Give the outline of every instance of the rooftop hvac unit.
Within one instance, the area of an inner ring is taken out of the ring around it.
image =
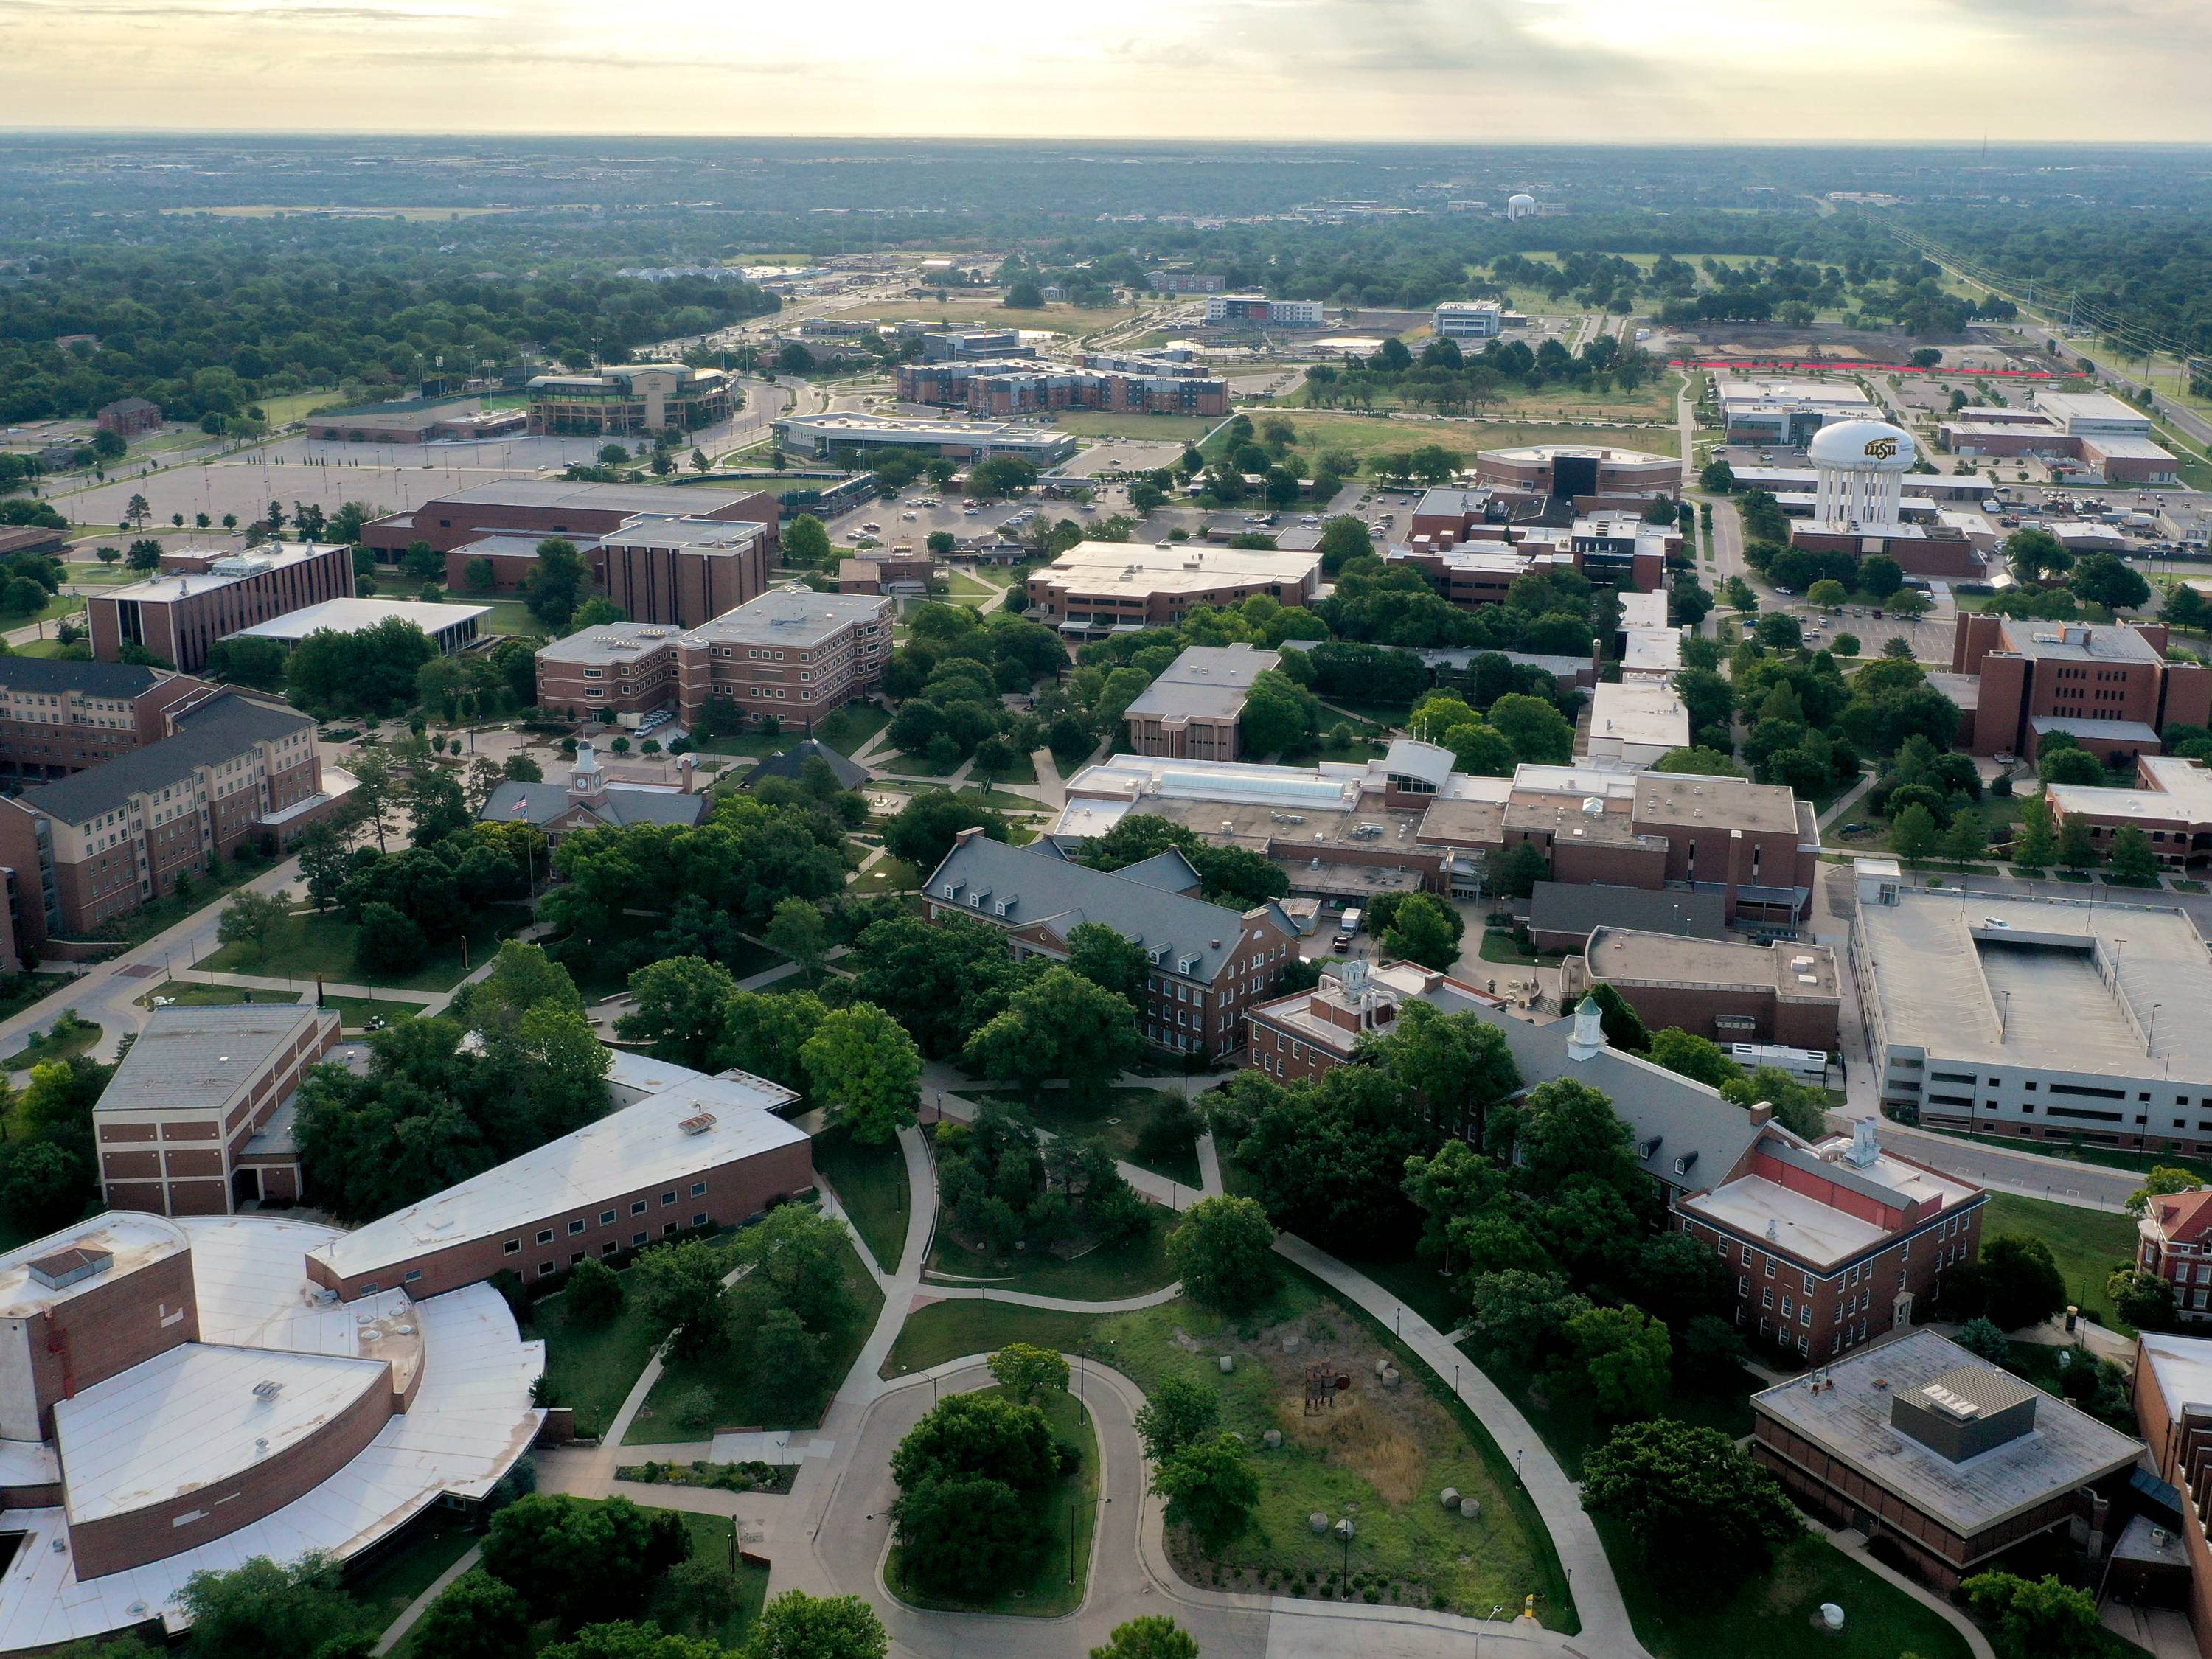
[[[274,1401],[282,1391],[283,1385],[280,1381],[271,1379],[256,1382],[252,1391],[255,1397],[265,1402]]]
[[[703,1134],[714,1127],[717,1121],[714,1113],[700,1112],[680,1121],[678,1127],[686,1135],[694,1136]]]

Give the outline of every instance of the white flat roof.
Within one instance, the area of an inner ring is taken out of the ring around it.
[[[314,1549],[343,1561],[395,1529],[445,1494],[480,1498],[531,1446],[544,1417],[531,1403],[532,1383],[544,1368],[543,1343],[520,1341],[512,1314],[496,1291],[482,1284],[412,1305],[398,1294],[337,1308],[319,1306],[304,1272],[305,1249],[337,1238],[336,1229],[250,1215],[159,1223],[182,1231],[191,1248],[204,1343],[262,1344],[271,1364],[295,1343],[310,1353],[355,1353],[364,1312],[374,1322],[387,1306],[404,1309],[418,1328],[426,1368],[409,1411],[392,1417],[369,1446],[327,1480],[271,1515],[208,1544],[145,1565],[82,1582],[76,1576],[63,1508],[9,1511],[8,1528],[27,1534],[0,1577],[0,1652],[63,1644],[161,1617],[173,1632],[185,1626],[175,1597],[194,1571],[231,1571],[258,1555],[288,1561]],[[164,1444],[158,1455],[166,1463],[175,1449]]]
[[[2212,1411],[2212,1340],[2199,1337],[2145,1333],[2140,1336],[2141,1346],[2172,1413],[2178,1418],[2183,1407],[2191,1405]]]
[[[1727,1224],[1740,1234],[1754,1237],[1765,1233],[1770,1219],[1776,1224],[1771,1237],[1795,1257],[1818,1266],[1836,1265],[1878,1245],[1890,1235],[1885,1227],[1755,1174],[1681,1201],[1682,1206]],[[1979,1194],[1978,1188],[1884,1152],[1863,1170],[1844,1161],[1836,1165],[1840,1173],[1862,1176],[1893,1190],[1901,1200],[1916,1202],[1936,1199],[1940,1212],[1949,1212]],[[1814,1153],[1837,1151],[1839,1144],[1833,1139],[1815,1145]]]
[[[165,574],[106,591],[105,598],[168,603],[193,592],[206,592],[247,577],[291,566],[317,556],[343,550],[343,544],[265,544],[238,552],[218,555],[217,566],[236,562],[247,568],[228,571],[217,568],[204,573]]]
[[[2148,773],[2155,787],[2148,789],[2131,789],[2100,786],[2048,785],[2045,792],[2061,812],[2083,811],[2095,817],[2134,818],[2149,822],[2182,821],[2193,825],[2212,823],[2212,769],[2177,756],[2140,757],[2137,764]]]
[[[1594,690],[1588,741],[1594,745],[1605,742],[1668,748],[1687,745],[1691,735],[1686,706],[1668,686],[1652,681],[1601,683]]]
[[[1628,592],[1619,595],[1622,628],[1630,629],[1666,629],[1668,625],[1668,598],[1664,592]]]
[[[56,1439],[66,1473],[66,1507],[73,1524],[132,1512],[222,1481],[263,1461],[286,1456],[374,1388],[389,1390],[386,1365],[377,1361],[186,1342],[84,1391],[53,1407]]]
[[[0,1257],[0,1319],[27,1319],[95,1288],[111,1285],[121,1275],[190,1248],[180,1224],[159,1216],[132,1211],[108,1211],[77,1225],[33,1241]],[[55,1289],[32,1276],[30,1263],[74,1247],[111,1254],[112,1264],[82,1279]]]
[[[1232,583],[1272,582],[1302,589],[1321,562],[1318,550],[1297,551],[1216,547],[1193,542],[1158,544],[1085,541],[1066,550],[1040,574],[1082,595],[1200,590]]]
[[[276,639],[295,645],[317,631],[329,630],[349,634],[365,632],[390,619],[412,623],[431,636],[459,623],[490,615],[490,607],[349,597],[341,597],[307,606],[224,636]]]
[[[769,1109],[797,1098],[791,1090],[741,1073],[685,1081],[607,1115],[595,1122],[323,1245],[312,1255],[341,1278],[355,1278],[438,1248],[500,1233],[565,1211],[592,1207],[609,1195],[639,1190],[809,1139]],[[703,1115],[711,1120],[695,1133],[678,1127]]]

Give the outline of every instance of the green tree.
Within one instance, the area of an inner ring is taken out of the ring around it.
[[[1168,1237],[1168,1255],[1186,1293],[1202,1304],[1227,1312],[1238,1312],[1256,1304],[1273,1291],[1275,1277],[1273,1249],[1275,1230],[1261,1205],[1248,1198],[1218,1195],[1200,1200],[1187,1212],[1183,1224]]]
[[[533,1618],[557,1618],[565,1628],[637,1616],[662,1576],[689,1555],[689,1534],[681,1515],[674,1511],[642,1509],[622,1497],[592,1502],[564,1496],[532,1492],[495,1514],[482,1546],[483,1571],[519,1592]]]
[[[2066,1285],[2049,1246],[2042,1239],[2027,1234],[2004,1233],[1984,1240],[1978,1261],[1988,1316],[2002,1328],[2010,1332],[2037,1324],[2059,1311],[2066,1304]]]
[[[2100,861],[2089,824],[2081,814],[2071,814],[2062,819],[2059,827],[2054,862],[2062,868],[2077,870],[2093,868]]]
[[[1822,579],[1813,583],[1807,592],[1807,601],[1818,607],[1832,611],[1844,605],[1849,599],[1849,591],[1842,582],[1831,579]]]
[[[2112,833],[2109,846],[2109,866],[2112,880],[2119,884],[2139,886],[2159,885],[2159,861],[2147,832],[2134,825],[2121,825]]]
[[[2105,1290],[2118,1318],[2141,1331],[2168,1331],[2177,1328],[2179,1304],[2172,1284],[2160,1275],[2124,1264],[2109,1276]]]
[[[1398,1016],[1384,1034],[1369,1036],[1363,1048],[1399,1085],[1411,1091],[1426,1107],[1431,1123],[1452,1133],[1466,1133],[1478,1146],[1484,1141],[1488,1109],[1519,1090],[1523,1080],[1498,1027],[1470,1012],[1448,1013],[1425,1001],[1409,1000],[1400,1004]]]
[[[1890,846],[1909,866],[1915,866],[1933,854],[1940,844],[1940,833],[1933,816],[1927,807],[1916,802],[1907,805],[1891,820]]]
[[[957,1395],[943,1401],[919,1422],[894,1452],[890,1471],[899,1491],[890,1510],[906,1577],[928,1589],[973,1595],[1015,1577],[1033,1561],[1048,1534],[1038,1508],[1057,1473],[1058,1462],[1048,1423],[1039,1408],[989,1395]]]
[[[885,1659],[889,1638],[878,1615],[862,1597],[853,1595],[817,1597],[796,1589],[777,1595],[763,1607],[742,1651],[742,1659]]]
[[[1716,459],[1705,464],[1699,473],[1699,488],[1709,494],[1725,495],[1731,491],[1735,483],[1733,471],[1727,460]]]
[[[1559,1078],[1492,1111],[1489,1152],[1522,1190],[1541,1200],[1554,1197],[1571,1180],[1593,1182],[1624,1195],[1643,1196],[1649,1181],[1636,1161],[1629,1130],[1604,1093],[1571,1079]]]
[[[1143,947],[1104,923],[1082,922],[1066,934],[1068,968],[1100,988],[1124,998],[1134,1007],[1142,1006],[1151,963]]]
[[[742,1288],[757,1306],[761,1298],[793,1310],[810,1329],[821,1330],[840,1322],[851,1310],[854,1300],[843,1269],[852,1236],[844,1222],[803,1206],[784,1204],[739,1235],[735,1251],[738,1262],[750,1269]]]
[[[1182,1377],[1170,1376],[1161,1381],[1136,1414],[1135,1425],[1148,1460],[1158,1465],[1186,1447],[1212,1437],[1218,1427],[1219,1398],[1218,1391]]]
[[[1621,1522],[1634,1547],[1659,1571],[1694,1573],[1698,1582],[1730,1587],[1763,1571],[1778,1548],[1800,1535],[1803,1527],[1778,1485],[1722,1431],[1657,1418],[1620,1425],[1584,1459],[1581,1499],[1586,1511]]]
[[[2051,531],[2037,526],[2028,526],[2014,531],[2002,544],[2002,551],[2016,579],[2025,584],[2034,585],[2064,574],[2074,564],[2073,556]]]
[[[1198,1659],[1200,1645],[1168,1615],[1145,1615],[1115,1626],[1106,1645],[1091,1649],[1088,1659]]]
[[[2143,1184],[2132,1194],[2125,1205],[2128,1213],[2139,1217],[2146,1213],[2151,1199],[2159,1196],[2197,1190],[2203,1184],[2193,1171],[2179,1167],[2156,1165],[2148,1171]]]
[[[1517,757],[1525,763],[1565,764],[1572,757],[1574,729],[1551,702],[1517,692],[1500,696],[1487,711],[1486,720],[1510,741]]]
[[[648,1042],[655,1057],[702,1070],[715,1046],[725,1039],[735,982],[726,968],[696,956],[679,956],[647,964],[629,975],[632,1010],[617,1021],[617,1032],[624,1041]]]
[[[1066,1079],[1072,1091],[1086,1095],[1105,1090],[1136,1057],[1141,1047],[1134,1008],[1126,998],[1103,988],[1061,965],[1049,967],[1015,992],[1005,1009],[973,1034],[963,1053],[963,1060],[995,1081],[1018,1081],[1034,1085],[1052,1079]]]
[[[831,942],[829,924],[818,903],[793,896],[779,902],[762,937],[770,948],[797,963],[808,986],[817,985]]]
[[[527,1651],[531,1622],[527,1606],[517,1590],[483,1570],[463,1573],[426,1609],[411,1638],[423,1653],[439,1655],[441,1659],[517,1659]]]
[[[1270,669],[1256,676],[1249,690],[1238,726],[1244,748],[1254,754],[1266,755],[1295,747],[1305,742],[1317,727],[1320,705],[1314,695],[1279,670]]]
[[[363,1638],[366,1629],[361,1608],[343,1589],[337,1568],[319,1553],[312,1553],[282,1565],[265,1557],[255,1557],[230,1571],[200,1571],[189,1577],[177,1599],[191,1625],[194,1653],[213,1659],[267,1659],[276,1654],[314,1655],[326,1649],[343,1653],[346,1644]]]
[[[627,1297],[620,1276],[597,1259],[587,1257],[569,1271],[564,1291],[564,1304],[571,1322],[586,1328],[602,1328],[620,1315]]]
[[[364,976],[371,979],[402,977],[419,969],[428,953],[428,943],[417,922],[389,903],[372,902],[362,908],[355,941],[355,957]]]
[[[820,568],[830,558],[832,552],[831,540],[823,521],[811,514],[799,514],[782,532],[782,550],[786,562],[798,568]]]
[[[2055,861],[2058,843],[2052,825],[2052,814],[2048,802],[2039,794],[2024,799],[2011,848],[2012,860],[2017,866],[2039,870],[2047,868]]]
[[[898,1129],[914,1122],[921,1071],[921,1056],[912,1037],[889,1013],[865,1001],[826,1013],[799,1052],[814,1097],[824,1109],[830,1122],[846,1128],[856,1143],[883,1146],[893,1141]]]
[[[1995,1646],[2002,1659],[2086,1659],[2106,1650],[2108,1640],[2102,1632],[2095,1597],[2050,1575],[2033,1581],[2005,1571],[1984,1572],[1965,1581],[1960,1588],[1973,1614],[1996,1630]]]
[[[1216,1554],[1250,1528],[1260,1492],[1242,1442],[1224,1433],[1182,1447],[1154,1469],[1151,1490],[1164,1500],[1164,1519],[1170,1526],[1188,1527],[1205,1552]]]
[[[634,1293],[637,1305],[654,1329],[672,1332],[671,1350],[679,1358],[694,1360],[714,1352],[726,1343],[729,1332],[729,1310],[721,1291],[726,1267],[720,1255],[702,1240],[659,1242],[639,1255],[632,1272]]]
[[[1980,811],[1972,806],[1963,806],[1954,812],[1951,823],[1944,835],[1944,852],[1954,861],[1971,864],[1986,856],[1989,850],[1988,835]]]
[[[1066,1392],[1070,1372],[1066,1358],[1052,1350],[1017,1341],[993,1354],[988,1364],[994,1377],[1023,1405],[1034,1404],[1036,1395],[1048,1390]]]
[[[591,590],[590,568],[574,542],[555,536],[538,543],[535,562],[522,585],[526,606],[541,621],[557,629],[565,628]]]
[[[1654,1034],[1648,1056],[1656,1063],[1670,1071],[1717,1089],[1743,1076],[1743,1070],[1711,1040],[1671,1027]]]
[[[2071,744],[2063,746],[2045,746],[2038,761],[2038,776],[2045,785],[2079,786],[2097,786],[2107,781],[2106,769],[2093,753],[2083,748]]]
[[[927,876],[942,862],[963,830],[980,827],[988,839],[1001,842],[1010,839],[1006,820],[974,795],[930,788],[915,793],[884,828],[884,846],[892,854],[914,865]]]
[[[1324,574],[1333,577],[1351,560],[1372,556],[1375,548],[1367,527],[1358,517],[1340,515],[1328,519],[1322,527],[1319,546]]]
[[[1464,922],[1439,900],[1425,893],[1406,895],[1381,937],[1385,952],[1439,971],[1448,971],[1456,963]]]
[[[1564,1342],[1567,1323],[1589,1306],[1584,1298],[1572,1292],[1564,1274],[1524,1269],[1508,1269],[1471,1275],[1464,1285],[1468,1303],[1468,1326],[1482,1338],[1485,1352],[1496,1353],[1510,1364],[1526,1369]]]
[[[252,945],[257,963],[265,959],[269,938],[289,919],[290,905],[287,898],[276,894],[264,894],[240,888],[231,898],[218,921],[218,940],[221,945]]]
[[[1565,1333],[1589,1382],[1592,1402],[1601,1415],[1616,1418],[1653,1415],[1662,1407],[1668,1393],[1672,1346],[1666,1327],[1637,1309],[1595,1307],[1580,1311],[1566,1321]]]

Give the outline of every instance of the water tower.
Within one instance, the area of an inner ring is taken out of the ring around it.
[[[1835,422],[1822,428],[1811,440],[1807,451],[1817,474],[1814,523],[1861,530],[1895,527],[1901,523],[1902,477],[1914,465],[1917,451],[1910,433],[1887,422],[1862,419]]]

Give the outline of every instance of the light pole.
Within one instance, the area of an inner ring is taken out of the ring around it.
[[[2162,1006],[2162,1003],[2154,1003],[2151,1007],[2148,1025],[2146,1038],[2146,1057],[2155,1057],[2154,1040],[2156,1019],[2159,1012]]]
[[[1357,1528],[1349,1515],[1340,1519],[1334,1528],[1343,1545],[1343,1577],[1347,1589],[1349,1586],[1349,1550]]]

